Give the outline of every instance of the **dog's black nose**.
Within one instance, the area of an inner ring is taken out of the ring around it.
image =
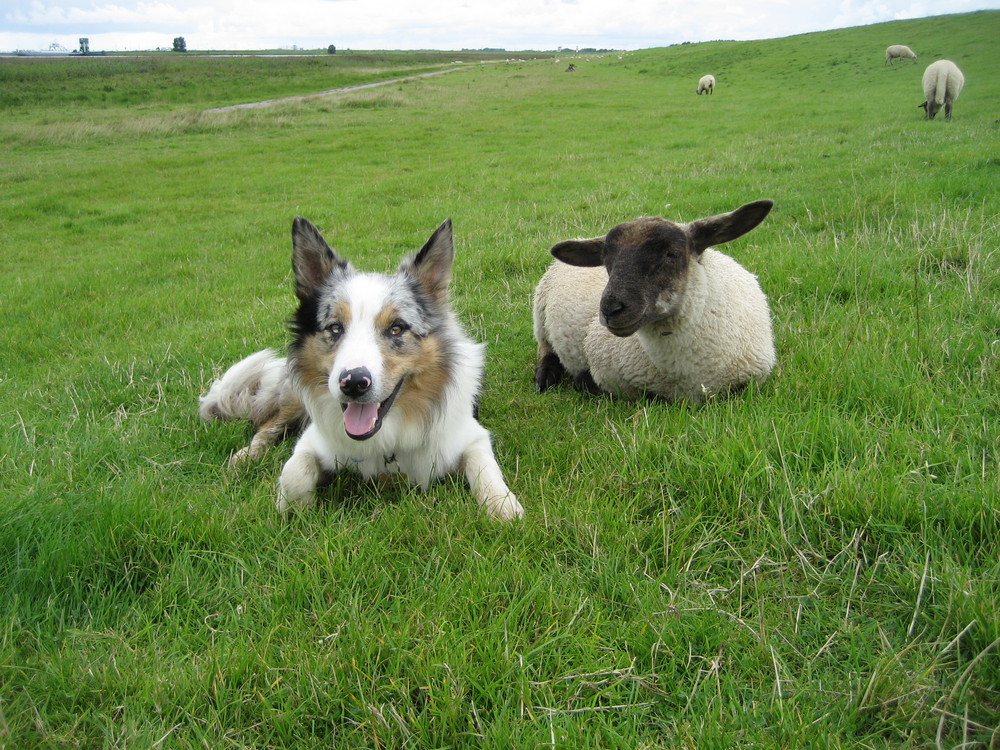
[[[364,367],[360,367],[342,371],[339,378],[339,386],[342,393],[351,398],[358,398],[367,392],[372,387],[372,380],[370,371]]]

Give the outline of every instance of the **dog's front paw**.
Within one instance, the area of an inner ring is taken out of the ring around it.
[[[306,510],[313,507],[316,501],[314,493],[310,491],[302,494],[291,494],[279,483],[278,493],[275,505],[277,510],[282,516],[286,518],[294,511]]]
[[[508,521],[518,518],[523,518],[525,514],[524,510],[513,493],[509,492],[505,496],[491,498],[484,503],[485,508],[490,515],[499,520]]]
[[[307,509],[313,507],[316,501],[315,492],[318,476],[318,464],[309,454],[294,454],[286,464],[278,481],[278,492],[276,502],[276,507],[279,513],[286,517],[291,511]]]

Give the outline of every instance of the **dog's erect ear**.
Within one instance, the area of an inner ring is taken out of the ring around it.
[[[439,226],[412,260],[402,266],[415,276],[430,296],[437,302],[447,301],[449,285],[454,258],[452,223],[449,217]]]
[[[295,217],[292,224],[292,233],[293,247],[292,262],[296,285],[296,295],[302,300],[309,298],[326,279],[334,268],[348,269],[349,264],[339,258],[336,253],[326,242],[316,227],[303,217]]]
[[[604,258],[605,236],[595,238],[563,241],[553,246],[550,250],[551,254],[559,260],[570,265],[589,267],[603,266]]]

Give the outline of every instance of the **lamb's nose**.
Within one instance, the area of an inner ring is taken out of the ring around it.
[[[602,300],[600,306],[601,312],[606,319],[611,319],[623,311],[627,305],[614,295],[605,295]]]
[[[367,392],[372,387],[372,380],[370,371],[364,367],[359,367],[348,370],[345,370],[340,373],[339,382],[339,386],[342,393],[351,398],[358,398]]]

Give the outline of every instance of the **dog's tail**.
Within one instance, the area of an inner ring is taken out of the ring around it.
[[[286,359],[278,356],[269,348],[253,354],[231,366],[220,379],[215,380],[209,390],[200,400],[199,415],[204,420],[248,419],[258,428],[278,412],[291,393],[291,386],[286,367]]]

